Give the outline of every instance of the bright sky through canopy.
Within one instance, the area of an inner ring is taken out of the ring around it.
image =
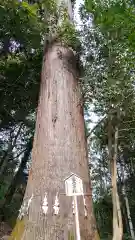
[[[74,16],[75,14],[75,20],[77,24],[77,27],[79,27],[81,23],[79,13],[79,8],[82,3],[83,5],[83,0],[76,0],[75,9]]]

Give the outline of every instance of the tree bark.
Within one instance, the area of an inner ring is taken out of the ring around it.
[[[84,205],[83,196],[78,196],[79,220],[80,224],[81,240],[89,239],[90,240],[99,239],[97,233],[93,216],[92,199],[91,187],[89,177],[87,154],[84,126],[84,119],[79,88],[77,80],[77,74],[75,57],[73,51],[63,46],[59,43],[55,43],[49,47],[43,60],[42,78],[39,104],[38,109],[36,127],[32,157],[32,167],[30,171],[26,192],[24,198],[24,202],[28,200],[33,193],[33,198],[29,210],[28,216],[25,215],[23,221],[25,225],[20,222],[17,223],[16,229],[24,228],[20,235],[19,230],[15,230],[10,239],[37,240],[41,239],[44,240],[68,240],[75,239],[75,221],[72,209],[72,197],[66,196],[65,193],[64,179],[72,173],[76,174],[82,178],[85,188],[84,192],[88,194],[85,196],[87,212],[87,218],[84,214]],[[42,205],[45,194],[47,194],[48,202],[48,213],[45,217],[42,210]],[[57,195],[58,196],[60,213],[55,216],[53,210],[53,206]]]

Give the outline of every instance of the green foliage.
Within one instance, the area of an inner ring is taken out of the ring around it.
[[[58,27],[57,33],[59,37],[57,38],[66,45],[71,47],[75,50],[76,50],[80,43],[78,36],[78,34],[76,30],[74,25],[68,20],[65,19],[60,26],[61,27]]]
[[[27,115],[34,111],[37,104],[37,99],[39,87],[40,71],[41,67],[42,55],[42,49],[41,40],[43,32],[43,22],[40,21],[38,14],[38,9],[37,4],[31,5],[25,1],[19,2],[21,1],[10,0],[12,1],[3,1],[0,5],[0,20],[1,24],[0,39],[1,48],[0,49],[1,58],[0,63],[0,70],[1,74],[0,79],[0,101],[1,99],[0,108],[0,121],[1,127],[6,127],[10,123],[12,124],[19,121],[23,119],[24,120]]]
[[[55,2],[54,4],[53,1],[51,6],[48,6],[48,9],[51,9],[50,15],[48,18],[48,33],[46,37],[49,41],[50,42],[55,40],[61,42],[66,45],[71,47],[76,50],[77,48],[80,44],[78,33],[75,28],[74,23],[69,20],[69,16],[68,11],[65,5],[62,4],[57,6]]]
[[[112,207],[111,196],[107,194],[101,197],[101,198],[94,202],[94,209],[97,222],[98,229],[100,229],[100,233],[101,239],[110,239],[112,232]]]
[[[134,36],[135,38],[134,29],[135,20],[134,11],[134,4],[130,1],[123,1],[119,0],[113,1],[106,1],[94,0],[88,1],[86,0],[86,6],[88,11],[94,14],[94,22],[95,22],[97,26],[99,26],[102,32],[107,38],[111,38],[114,44],[118,43],[122,43],[123,47],[127,45],[128,47],[133,49],[134,47]]]
[[[7,39],[9,40],[16,41],[20,44],[23,44],[24,48],[26,48],[26,51],[30,51],[32,46],[33,47],[35,48],[39,46],[40,40],[40,34],[42,30],[42,25],[38,19],[37,16],[37,8],[36,4],[34,5],[30,5],[26,2],[25,1],[19,2],[21,1],[10,0],[12,1],[4,1],[0,7],[0,21],[2,24],[1,32],[0,37],[2,38],[3,42]]]

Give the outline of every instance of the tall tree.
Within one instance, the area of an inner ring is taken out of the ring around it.
[[[14,232],[12,234],[11,239],[26,239],[35,240],[43,239],[47,240],[60,239],[75,239],[75,224],[73,204],[73,198],[65,195],[64,179],[69,176],[73,172],[82,178],[85,188],[86,195],[78,197],[79,218],[81,239],[98,239],[96,232],[95,224],[93,215],[91,187],[89,177],[88,165],[83,112],[81,98],[78,81],[79,77],[76,59],[76,56],[73,50],[73,40],[75,40],[75,31],[72,19],[72,10],[70,1],[61,1],[57,4],[54,2],[48,1],[48,7],[54,14],[49,16],[49,20],[52,25],[49,34],[49,39],[47,39],[43,58],[43,62],[39,101],[32,157],[32,166],[30,172],[27,186],[22,207],[23,211],[25,208],[25,204],[30,206],[28,212],[25,212],[22,219],[17,222]],[[42,209],[43,200],[48,213],[45,216]],[[56,213],[59,208],[59,214]]]

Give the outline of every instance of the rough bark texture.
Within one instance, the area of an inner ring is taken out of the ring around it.
[[[57,43],[50,47],[49,47],[43,60],[42,78],[39,104],[38,109],[35,135],[32,158],[32,166],[29,177],[28,183],[24,200],[30,198],[33,192],[34,196],[29,209],[28,217],[24,217],[23,222],[21,221],[22,230],[18,230],[19,223],[17,223],[16,232],[22,231],[19,237],[17,233],[10,239],[37,240],[64,240],[75,240],[75,225],[74,216],[72,213],[72,197],[65,196],[65,192],[64,179],[69,176],[72,172],[78,175],[83,179],[88,196],[85,196],[88,214],[86,219],[84,215],[84,211],[83,196],[78,196],[79,214],[81,236],[81,240],[88,240],[99,239],[98,235],[94,236],[96,231],[93,218],[91,189],[89,179],[88,165],[87,158],[86,141],[84,131],[84,120],[77,80],[77,73],[75,63],[75,56],[71,50]],[[60,210],[60,214],[54,217],[53,210],[53,206],[57,192],[59,200]],[[48,216],[43,215],[42,208],[42,203],[46,192],[48,195]],[[25,222],[25,227],[22,223]]]

